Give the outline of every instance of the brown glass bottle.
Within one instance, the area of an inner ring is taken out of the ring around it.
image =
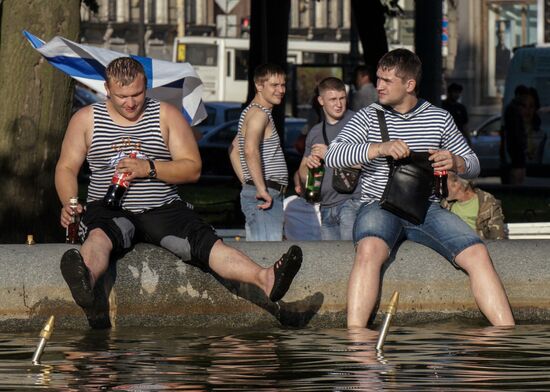
[[[72,210],[73,214],[71,218],[71,222],[69,224],[66,229],[66,243],[75,244],[79,243],[78,231],[79,225],[79,215],[77,211],[78,201],[77,197],[71,197],[69,203]]]

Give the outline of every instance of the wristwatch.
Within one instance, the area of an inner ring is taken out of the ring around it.
[[[150,169],[148,173],[148,178],[156,178],[157,174],[157,173],[154,162],[152,159],[148,159],[149,164],[150,168]]]

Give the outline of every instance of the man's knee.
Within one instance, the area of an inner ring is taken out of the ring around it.
[[[103,245],[108,246],[112,247],[112,243],[109,237],[105,232],[105,231],[100,228],[95,228],[90,231],[87,238],[86,238],[85,242],[93,242],[97,244],[105,244]]]
[[[475,267],[485,266],[486,264],[493,265],[487,248],[485,244],[478,243],[468,247],[463,250],[456,256],[455,261],[458,266],[462,268],[467,272]]]
[[[356,251],[355,262],[356,263],[382,266],[387,259],[389,255],[389,247],[383,239],[376,237],[366,237],[361,239],[357,245]]]

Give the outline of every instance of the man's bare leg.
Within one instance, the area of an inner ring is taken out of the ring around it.
[[[347,324],[348,328],[358,327],[365,328],[376,303],[379,289],[381,269],[389,254],[389,249],[386,243],[382,239],[375,237],[366,237],[359,241],[348,285],[347,300]]]
[[[514,320],[508,299],[501,281],[492,263],[486,246],[482,244],[476,244],[465,249],[457,256],[455,260],[458,265],[466,271],[469,276],[471,289],[477,304],[481,311],[494,326],[511,326],[515,325]]]
[[[269,297],[274,287],[275,281],[275,272],[274,268],[275,264],[267,268],[262,267],[256,263],[245,254],[236,249],[226,245],[219,239],[214,245],[210,254],[209,265],[211,269],[224,279],[232,280],[256,285]],[[297,268],[299,268],[301,261],[301,251],[300,258]],[[292,275],[291,279],[295,276]]]
[[[109,260],[112,249],[112,242],[102,229],[95,229],[90,231],[89,235],[81,247],[80,252],[84,261],[90,272],[91,287],[93,288],[96,282],[106,271],[109,265]]]
[[[111,328],[111,324],[109,316],[108,293],[103,285],[99,286],[94,290],[94,285],[105,272],[109,264],[109,256],[112,249],[112,243],[105,233],[99,229],[95,229],[90,232],[88,237],[82,246],[80,252],[76,249],[70,249],[62,256],[60,267],[63,277],[67,284],[76,303],[83,308],[90,326],[95,329]]]

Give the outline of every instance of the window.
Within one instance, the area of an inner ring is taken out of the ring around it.
[[[116,13],[117,7],[117,1],[115,0],[109,0],[108,4],[107,17],[108,21],[116,21],[116,17],[117,11]]]
[[[129,21],[132,22],[139,22],[140,18],[140,1],[132,0],[130,0],[128,4],[129,10]]]
[[[501,118],[499,117],[488,123],[479,130],[478,136],[498,136],[500,135],[501,125]]]
[[[147,10],[148,16],[147,21],[152,24],[156,23],[156,0],[148,0],[147,3]]]
[[[221,144],[228,145],[232,142],[235,137],[237,133],[237,128],[238,124],[232,124],[232,125],[225,127],[224,128],[219,130],[220,131],[216,134],[212,136],[211,141],[213,143],[217,143]]]
[[[187,44],[185,52],[185,59],[184,61],[188,62],[194,66],[217,66],[217,46],[209,44]]]
[[[488,67],[487,72],[488,76],[487,95],[490,97],[503,97],[504,93],[504,87],[508,65],[512,56],[513,48],[537,43],[537,6],[535,1],[530,0],[513,2],[497,1],[488,4],[487,51]]]
[[[285,149],[293,149],[296,142],[298,138],[302,133],[303,128],[307,125],[306,120],[293,121],[285,120]]]
[[[239,119],[241,113],[241,109],[240,108],[236,108],[234,109],[227,109],[225,112],[225,122],[226,122]]]
[[[235,80],[244,80],[244,81],[248,80],[248,70],[249,66],[248,61],[248,50],[235,50]]]
[[[178,9],[176,0],[169,0],[168,7],[168,23],[174,25],[178,24]]]
[[[201,124],[201,126],[211,126],[215,125],[216,121],[216,109],[208,106],[205,106],[206,111],[207,113],[207,117]]]

